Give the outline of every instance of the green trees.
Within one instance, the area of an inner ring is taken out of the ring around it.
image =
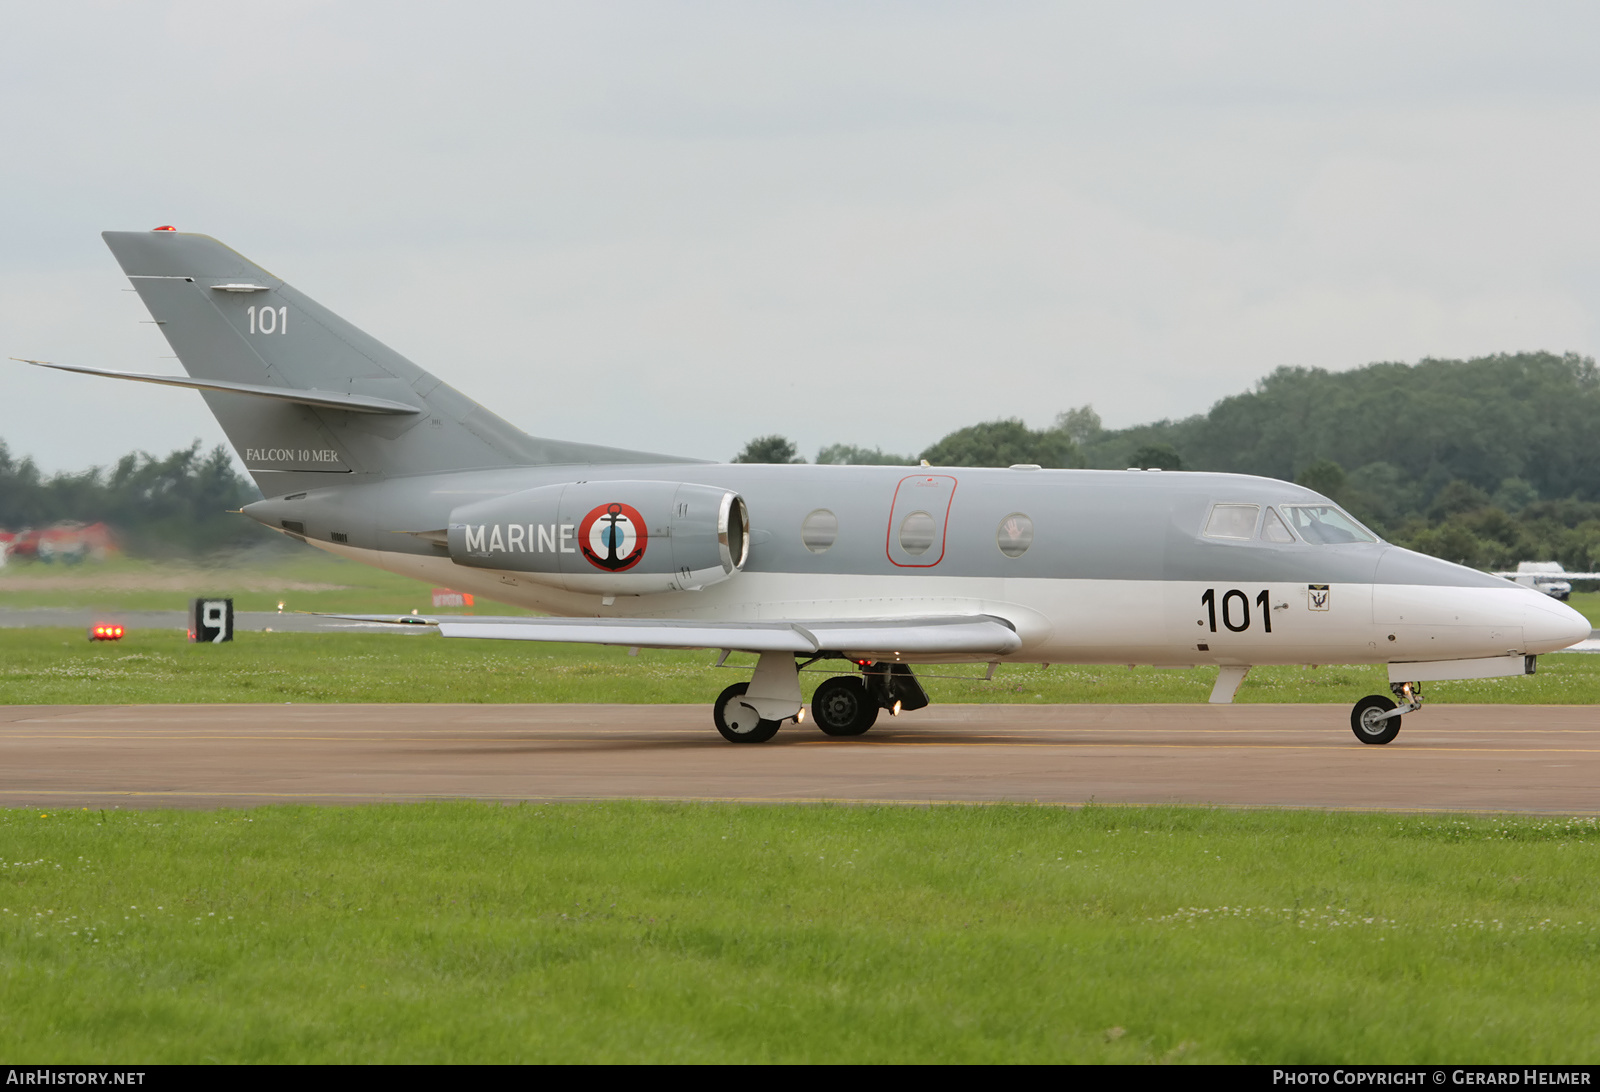
[[[975,425],[950,433],[922,453],[921,458],[936,466],[971,466],[1004,467],[1019,464],[1036,464],[1048,468],[1066,468],[1083,465],[1078,447],[1066,433],[1057,429],[1030,430],[1021,419],[1012,418]]]
[[[124,547],[137,554],[198,554],[255,544],[279,538],[250,520],[228,512],[261,497],[253,485],[235,471],[229,453],[221,446],[202,456],[198,442],[160,458],[144,453],[126,455],[113,467],[44,477],[30,458],[15,460],[0,440],[0,526],[12,530],[45,526],[63,520],[107,523],[119,533]]]
[[[1262,379],[1252,391],[1222,399],[1207,414],[1104,433],[1085,447],[1089,465],[1113,468],[1134,465],[1129,456],[1144,446],[1165,443],[1178,452],[1187,468],[1248,473],[1294,481],[1322,459],[1336,463],[1347,473],[1349,487],[1371,493],[1369,486],[1390,482],[1407,492],[1398,502],[1402,513],[1425,512],[1439,490],[1458,479],[1494,496],[1507,481],[1515,481],[1506,503],[1527,504],[1532,497],[1600,500],[1600,447],[1592,442],[1600,427],[1600,375],[1593,361],[1573,354],[1525,353],[1459,361],[1428,359],[1415,365],[1380,363],[1344,372],[1283,367]]]
[[[1133,453],[1128,466],[1142,469],[1181,470],[1185,468],[1180,454],[1169,444],[1145,444]]]
[[[914,457],[887,453],[876,447],[870,448],[851,444],[837,443],[822,448],[817,455],[816,462],[821,465],[916,465],[918,460]]]
[[[806,461],[799,455],[795,444],[785,437],[775,434],[752,439],[734,459],[735,463],[781,464],[802,463]]]

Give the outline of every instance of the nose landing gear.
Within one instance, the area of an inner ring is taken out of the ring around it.
[[[1422,696],[1416,683],[1391,684],[1391,691],[1401,700],[1401,705],[1383,695],[1371,695],[1362,699],[1355,704],[1351,717],[1352,729],[1357,739],[1364,744],[1380,745],[1390,743],[1400,732],[1402,714],[1419,710],[1422,705]]]

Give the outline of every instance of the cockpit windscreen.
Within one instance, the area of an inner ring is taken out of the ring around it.
[[[1352,543],[1372,543],[1378,541],[1374,535],[1351,517],[1332,505],[1283,505],[1280,509],[1303,541],[1314,545]]]

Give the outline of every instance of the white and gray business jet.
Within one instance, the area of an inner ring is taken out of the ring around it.
[[[1041,662],[1219,666],[1212,702],[1229,702],[1252,664],[1386,663],[1394,697],[1373,694],[1354,705],[1352,727],[1363,744],[1387,744],[1420,701],[1422,681],[1531,674],[1535,658],[1590,636],[1583,616],[1533,589],[1387,544],[1323,496],[1283,481],[1227,474],[923,467],[716,464],[529,436],[211,237],[165,229],[103,235],[188,373],[180,377],[57,368],[199,389],[266,498],[244,509],[253,519],[340,556],[561,617],[428,619],[444,636],[746,651],[759,657],[751,680],[730,686],[714,701],[714,725],[729,742],[762,742],[805,714],[797,669],[824,660],[841,670],[815,689],[811,718],[825,734],[844,737],[864,734],[879,716],[928,704],[911,664]]]

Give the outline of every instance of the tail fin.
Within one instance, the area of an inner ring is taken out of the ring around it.
[[[211,237],[159,229],[151,232],[105,232],[103,237],[191,377],[212,383],[201,393],[266,497],[334,482],[326,475],[401,476],[449,470],[529,465],[687,461],[657,455],[531,437]],[[285,391],[334,396],[286,400]],[[391,406],[382,412],[359,412],[359,406]],[[353,407],[335,408],[341,394]]]

